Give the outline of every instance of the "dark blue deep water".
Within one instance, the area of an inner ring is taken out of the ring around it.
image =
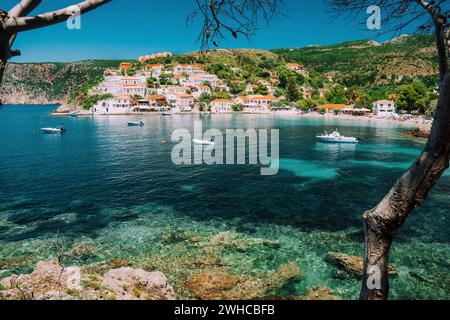
[[[279,248],[250,246],[247,251],[230,249],[216,254],[228,261],[229,270],[234,273],[252,274],[275,269],[282,263],[295,260],[303,271],[303,279],[280,290],[276,294],[303,294],[309,287],[327,285],[344,298],[356,298],[358,294],[358,279],[339,279],[333,275],[337,269],[323,260],[327,252],[335,251],[362,256],[363,244],[361,214],[377,203],[423,148],[424,141],[403,136],[401,127],[357,121],[346,121],[258,115],[203,116],[203,127],[224,130],[230,128],[276,128],[280,130],[280,173],[275,176],[260,176],[259,166],[176,166],[172,164],[170,136],[175,128],[193,129],[193,120],[199,120],[200,116],[144,117],[145,127],[127,127],[126,122],[134,117],[98,117],[58,118],[47,116],[54,107],[4,106],[0,111],[0,278],[17,272],[29,272],[37,261],[54,257],[51,244],[55,238],[64,238],[69,249],[76,243],[90,243],[98,249],[94,255],[71,262],[86,265],[123,256],[135,262],[158,256],[173,259],[199,254],[194,247],[182,246],[176,240],[167,242],[167,233],[197,235],[207,239],[225,231],[242,240],[262,239],[280,242]],[[396,239],[391,259],[401,274],[392,282],[392,298],[450,298],[450,278],[447,274],[450,264],[450,176],[448,171],[432,192],[424,206],[414,212]],[[345,134],[360,137],[364,141],[357,146],[316,143],[315,134],[336,129]],[[175,270],[163,264],[157,265],[175,284],[182,283],[188,275],[185,270]],[[40,132],[40,127],[52,127],[63,123],[68,132],[63,135],[45,135]]]

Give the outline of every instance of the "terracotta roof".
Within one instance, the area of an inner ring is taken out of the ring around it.
[[[147,98],[150,100],[159,100],[166,99],[166,97],[161,95],[152,95]]]
[[[216,99],[211,102],[213,103],[232,103],[234,102],[228,99]]]
[[[344,109],[350,106],[346,105],[347,104],[325,104],[320,106],[321,108],[330,109]]]

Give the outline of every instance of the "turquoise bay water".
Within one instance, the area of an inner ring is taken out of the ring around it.
[[[280,174],[262,177],[258,166],[176,166],[172,164],[170,135],[175,128],[193,129],[193,122],[200,116],[144,117],[145,127],[128,128],[126,124],[132,117],[54,118],[47,116],[52,107],[5,106],[0,111],[0,278],[16,273],[29,272],[38,260],[55,258],[55,242],[62,241],[69,251],[80,243],[93,248],[88,254],[74,255],[69,262],[74,264],[89,265],[112,259],[123,258],[137,266],[144,265],[166,272],[180,297],[192,297],[183,287],[184,280],[200,271],[185,266],[184,261],[213,255],[219,257],[230,273],[263,278],[265,274],[290,261],[294,261],[302,268],[303,278],[273,293],[281,295],[302,295],[311,287],[322,285],[332,288],[335,293],[349,299],[358,297],[359,279],[339,279],[333,275],[337,269],[325,262],[326,252],[335,251],[355,255],[363,255],[362,213],[374,206],[421,151],[424,141],[402,136],[400,127],[361,122],[245,115],[203,116],[203,127],[223,130],[231,128],[280,128]],[[429,298],[450,298],[450,230],[450,176],[448,171],[430,195],[424,206],[414,212],[397,237],[392,253],[392,261],[399,269],[400,275],[392,280],[392,298],[402,299]],[[345,134],[360,137],[364,142],[357,146],[316,143],[315,134],[336,129]],[[211,239],[223,232],[241,244],[218,249]],[[65,135],[45,135],[40,132],[41,127],[55,126],[62,122],[68,131]],[[279,242],[277,247],[255,244],[254,238]]]

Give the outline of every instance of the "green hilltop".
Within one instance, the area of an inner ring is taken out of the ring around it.
[[[431,85],[437,85],[437,58],[435,50],[435,44],[433,36],[427,35],[417,35],[413,36],[402,36],[385,43],[377,43],[369,40],[351,41],[329,46],[313,46],[295,49],[277,49],[272,51],[287,60],[300,62],[308,69],[332,77],[335,81],[347,86],[357,86],[380,85],[389,83],[392,77],[414,77],[424,81]]]

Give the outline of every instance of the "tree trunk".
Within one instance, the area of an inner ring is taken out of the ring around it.
[[[4,57],[0,56],[0,88],[1,86],[2,80],[7,61],[6,57]],[[0,98],[0,104],[1,102],[1,96]]]
[[[7,62],[11,54],[10,45],[12,37],[12,36],[5,31],[0,28],[0,88],[1,86],[3,77]]]
[[[0,32],[0,88],[2,85],[3,75],[5,71],[6,65],[8,61],[9,43],[9,37],[7,37],[4,33],[3,35],[1,29]],[[1,102],[1,98],[0,96],[0,100]]]
[[[450,148],[450,77],[448,72],[444,78],[440,90],[440,96],[430,136],[424,151],[410,168],[402,176],[378,206],[364,214],[365,238],[365,256],[363,281],[360,299],[367,300],[382,300],[388,298],[389,286],[388,268],[389,264],[389,253],[391,245],[397,231],[403,224],[410,213],[424,202],[431,189],[449,166]]]

